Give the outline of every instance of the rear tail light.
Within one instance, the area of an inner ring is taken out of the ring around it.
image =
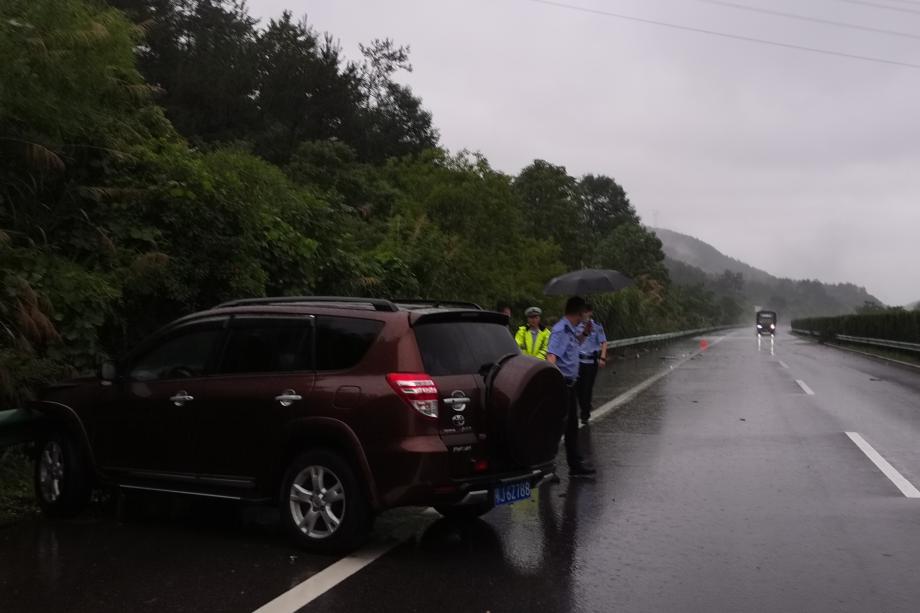
[[[400,397],[419,413],[427,417],[438,418],[439,392],[434,382],[427,374],[407,373],[392,373],[387,375],[387,381]]]

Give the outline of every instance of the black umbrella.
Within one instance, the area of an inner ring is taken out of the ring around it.
[[[554,278],[545,285],[544,290],[545,295],[579,295],[608,293],[620,290],[632,285],[633,279],[617,271],[608,269],[584,269],[564,274]]]

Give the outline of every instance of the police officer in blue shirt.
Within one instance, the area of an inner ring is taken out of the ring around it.
[[[547,361],[556,366],[565,378],[567,412],[565,433],[564,437],[567,461],[571,476],[587,476],[596,473],[594,469],[586,465],[578,450],[578,414],[576,394],[576,388],[579,372],[581,347],[587,337],[591,335],[592,325],[590,321],[580,328],[586,304],[582,298],[576,296],[569,299],[566,304],[564,317],[553,327],[547,351]]]
[[[582,423],[588,423],[592,409],[593,390],[599,367],[605,367],[607,360],[607,339],[602,325],[592,319],[593,315],[593,308],[590,304],[586,304],[583,316],[583,322],[575,332],[582,333],[590,324],[590,331],[580,348],[580,360],[579,375],[577,385],[577,396],[580,409],[580,416]]]

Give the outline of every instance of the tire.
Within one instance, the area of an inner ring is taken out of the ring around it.
[[[491,511],[495,505],[491,503],[479,503],[481,504],[449,506],[436,506],[435,510],[447,519],[458,521],[472,521]]]
[[[556,456],[566,421],[566,393],[564,380],[558,369],[541,360],[528,356],[516,355],[493,368],[486,380],[486,403],[492,422],[490,428],[498,440],[498,446],[517,466],[530,467],[552,462]]]
[[[39,506],[46,515],[53,517],[72,517],[78,515],[89,503],[92,488],[85,455],[73,437],[65,433],[55,432],[46,437],[38,443],[34,471],[34,486],[36,498]]]
[[[289,465],[282,482],[279,504],[283,526],[297,545],[311,552],[324,553],[346,553],[355,549],[365,542],[370,531],[373,516],[364,490],[360,484],[350,463],[337,453],[329,450],[315,450],[298,455]],[[314,494],[319,489],[319,495]]]

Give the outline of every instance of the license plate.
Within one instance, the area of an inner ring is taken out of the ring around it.
[[[524,480],[502,484],[496,487],[494,491],[494,502],[496,506],[511,504],[523,500],[528,500],[531,496],[531,486],[529,480]]]

